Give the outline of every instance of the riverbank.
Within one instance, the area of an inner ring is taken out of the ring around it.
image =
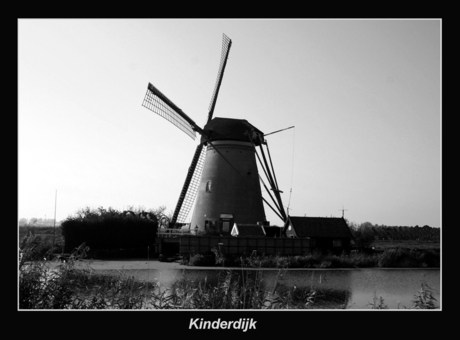
[[[82,260],[75,264],[76,268],[85,268],[89,267],[95,270],[127,271],[134,270],[172,270],[214,270],[218,271],[225,270],[234,270],[243,269],[242,267],[230,266],[192,266],[186,265],[176,262],[161,262],[156,259],[147,261],[145,260]],[[327,270],[334,270],[338,268],[326,268],[282,268],[284,270],[292,271],[305,270],[316,270],[320,271]],[[281,268],[275,268],[261,267],[257,268],[251,267],[245,267],[246,270],[266,270],[281,269]],[[424,270],[428,269],[439,270],[439,267],[427,268],[400,267],[397,269],[410,269],[415,270],[417,269]],[[385,270],[391,270],[395,267],[370,267],[374,269]],[[363,268],[358,268],[339,268],[342,270],[350,270],[369,269],[369,267]],[[55,268],[62,263],[55,261],[50,263],[51,267]]]
[[[303,256],[267,256],[261,255],[245,257],[236,257],[224,256],[214,253],[204,255],[198,254],[191,256],[185,256],[180,260],[171,259],[167,261],[156,259],[127,259],[117,260],[83,259],[78,262],[84,265],[89,265],[96,270],[120,270],[169,269],[214,269],[218,270],[227,269],[299,269],[329,269],[386,268],[421,268],[425,269],[432,268],[440,269],[440,254],[439,250],[428,249],[424,250],[390,249],[385,251],[373,254],[359,253],[336,255],[316,253]]]

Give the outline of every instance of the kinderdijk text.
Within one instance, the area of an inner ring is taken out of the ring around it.
[[[220,318],[214,321],[204,321],[203,318],[190,319],[189,329],[237,329],[241,330],[245,332],[249,329],[256,329],[256,325],[257,321],[255,321],[251,318],[249,319],[245,318],[241,318],[236,321],[221,321]]]

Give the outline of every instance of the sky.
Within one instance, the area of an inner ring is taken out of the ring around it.
[[[358,224],[369,222],[380,225],[441,227],[441,120],[441,66],[442,21],[433,19],[364,20],[336,19],[77,19],[18,19],[18,218],[55,218],[60,222],[83,208],[111,207],[120,211],[132,207],[150,209],[166,206],[166,212],[173,212],[197,143],[169,122],[142,106],[148,83],[152,83],[200,126],[205,124],[219,66],[223,33],[233,40],[213,117],[245,119],[265,133],[289,127],[296,127],[266,137],[284,204],[292,216],[341,217]],[[266,205],[267,220],[273,225],[283,224]]]

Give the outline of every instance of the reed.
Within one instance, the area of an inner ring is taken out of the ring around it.
[[[437,309],[437,303],[436,305],[437,300],[434,296],[433,291],[433,289],[427,285],[428,284],[422,282],[420,290],[414,295],[414,299],[413,301],[414,305],[411,307],[414,309]]]
[[[387,309],[388,307],[385,303],[383,298],[381,296],[379,297],[378,298],[376,292],[374,292],[373,301],[372,303],[368,303],[368,307],[371,309]]]
[[[413,304],[410,309],[439,309],[439,306],[437,304],[437,300],[434,296],[434,289],[427,285],[426,283],[422,282],[421,287],[418,292],[414,295],[414,299],[412,300]],[[378,296],[374,291],[373,302],[367,304],[370,309],[388,309],[388,307],[385,303],[383,298]],[[398,301],[398,309],[408,309],[407,307],[399,304]]]

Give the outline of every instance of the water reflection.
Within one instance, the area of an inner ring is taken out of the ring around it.
[[[413,306],[414,296],[420,289],[423,282],[433,289],[434,296],[437,300],[437,306],[439,306],[440,296],[440,269],[376,269],[354,269],[350,270],[328,269],[293,270],[263,270],[258,272],[262,277],[262,282],[266,290],[273,291],[277,285],[282,285],[288,288],[312,288],[316,290],[331,290],[347,292],[345,308],[352,309],[369,309],[374,296],[382,297],[386,306],[390,309],[409,308]],[[221,270],[197,270],[186,268],[188,269],[173,269],[127,270],[126,273],[141,280],[155,281],[166,289],[173,287],[174,283],[184,278],[196,283],[205,281],[211,285],[217,285]],[[249,270],[244,276],[242,270],[234,269],[234,273],[239,275],[240,279],[245,278],[250,278],[257,274],[255,270]]]
[[[374,295],[384,298],[385,303],[390,309],[409,308],[413,306],[414,295],[420,290],[422,283],[426,284],[433,290],[434,296],[438,301],[437,306],[439,306],[440,296],[440,276],[439,270],[434,269],[430,270],[415,269],[411,270],[391,269],[367,269],[353,272],[351,286],[355,292],[354,303],[350,308],[365,308],[367,304],[371,302]]]

